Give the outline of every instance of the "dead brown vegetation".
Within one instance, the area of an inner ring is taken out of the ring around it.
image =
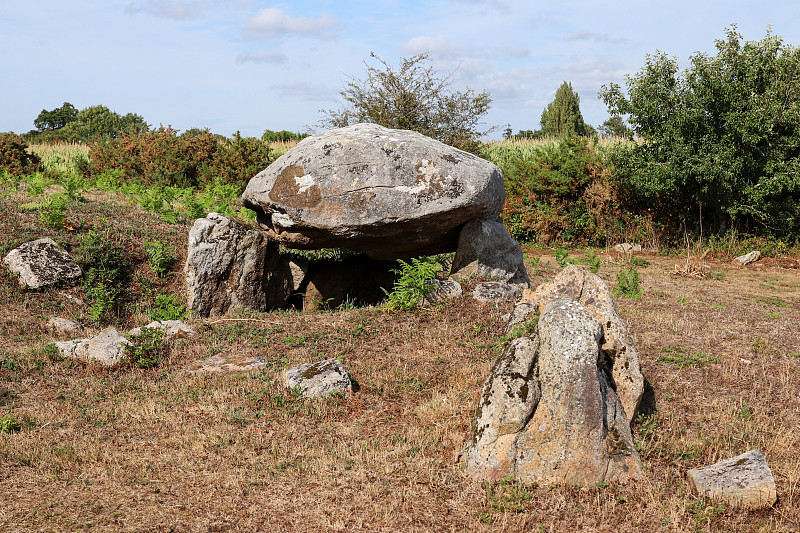
[[[171,345],[168,359],[160,367],[103,369],[59,358],[45,347],[56,339],[44,326],[49,316],[85,319],[86,307],[66,296],[84,298],[80,287],[23,292],[6,269],[0,269],[0,415],[11,413],[23,425],[20,431],[0,435],[0,528],[4,531],[652,531],[798,531],[800,505],[800,271],[767,260],[744,268],[731,265],[726,258],[703,257],[710,274],[701,278],[672,275],[677,258],[645,255],[650,266],[638,267],[644,294],[640,300],[619,298],[616,305],[636,340],[644,373],[652,385],[655,411],[635,424],[634,433],[646,467],[646,478],[635,485],[525,487],[508,480],[490,484],[466,478],[457,457],[467,438],[479,391],[498,349],[509,305],[483,305],[466,296],[445,307],[409,312],[391,312],[378,308],[328,312],[256,314],[189,322],[199,335]],[[764,452],[778,483],[779,504],[763,512],[735,512],[689,494],[684,471],[753,449]],[[282,388],[278,378],[285,367],[328,357],[340,357],[361,386],[352,397],[309,401]],[[183,254],[188,226],[165,225],[134,207],[92,199],[70,217],[78,231],[105,215],[134,243],[158,233]],[[184,370],[191,362],[221,353],[261,355],[270,363],[262,372],[244,375],[189,375]],[[18,209],[19,202],[0,197],[0,240],[11,243],[45,236],[35,217]],[[138,295],[147,285],[178,294],[182,287],[179,263],[161,286],[139,264],[133,272],[131,290]],[[550,279],[559,269],[549,251],[529,250],[528,256],[541,258],[530,270],[534,284]],[[600,275],[613,287],[620,264],[605,260]],[[119,326],[141,325],[146,318],[133,310]]]

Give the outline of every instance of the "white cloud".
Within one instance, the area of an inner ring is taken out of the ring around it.
[[[300,97],[308,101],[318,101],[329,100],[333,97],[335,92],[324,85],[308,81],[295,80],[273,85],[273,89],[277,90],[280,97]]]
[[[617,37],[617,38],[611,36],[607,33],[601,33],[593,32],[589,30],[582,29],[575,31],[565,39],[569,41],[592,41],[596,43],[621,44],[628,42],[627,39]]]
[[[242,52],[237,55],[236,62],[238,64],[248,63],[249,62],[257,64],[278,64],[283,63],[287,60],[287,56],[279,52],[269,51],[262,54],[254,55],[248,52]]]
[[[280,8],[264,8],[248,19],[244,30],[249,36],[259,39],[270,39],[285,34],[314,35],[326,38],[332,38],[336,36],[336,31],[341,24],[338,18],[323,12],[318,18],[302,17],[293,17]]]
[[[132,3],[127,6],[125,12],[129,14],[134,14],[145,13],[159,17],[181,20],[196,18],[202,15],[207,7],[207,2],[202,0],[147,0],[143,3]]]

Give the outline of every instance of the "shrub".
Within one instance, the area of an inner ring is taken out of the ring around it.
[[[643,292],[639,285],[640,282],[638,272],[634,267],[620,269],[617,275],[618,286],[612,291],[615,295],[621,295],[631,299],[638,299],[642,297]]]
[[[126,359],[128,362],[142,368],[150,368],[160,365],[166,354],[166,346],[163,340],[164,331],[157,328],[150,328],[144,327],[139,335],[131,336],[127,336],[130,343],[125,347]]]
[[[84,281],[86,293],[90,305],[89,318],[96,322],[109,319],[114,310],[127,278],[128,272],[125,249],[109,229],[98,233],[92,230],[87,234],[81,237],[77,251],[78,262],[84,270]]]
[[[156,295],[153,307],[149,309],[148,314],[151,320],[163,321],[170,320],[185,320],[189,314],[185,309],[185,305],[177,296],[161,294]]]
[[[600,95],[613,115],[626,115],[639,142],[628,144],[615,155],[614,162],[625,187],[631,193],[629,201],[641,212],[651,208],[661,221],[675,219],[675,227],[682,223],[697,228],[699,223],[719,234],[732,227],[781,235],[800,236],[800,189],[797,178],[800,167],[800,76],[800,49],[784,44],[782,39],[768,32],[762,41],[744,41],[734,26],[726,31],[726,38],[716,41],[717,54],[713,56],[702,53],[690,57],[688,68],[679,74],[676,59],[659,52],[647,58],[643,70],[626,79],[626,91],[614,83],[603,86]]]
[[[0,134],[0,168],[10,174],[17,176],[28,174],[39,170],[41,162],[39,157],[29,152],[27,144],[21,136],[11,133]]]
[[[53,229],[60,229],[65,226],[66,218],[66,211],[68,200],[66,194],[55,194],[46,198],[42,203],[39,209],[39,214],[40,222],[46,227]]]

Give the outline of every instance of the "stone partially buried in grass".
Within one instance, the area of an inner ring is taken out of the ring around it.
[[[734,507],[756,510],[770,507],[776,503],[777,497],[775,480],[763,454],[757,450],[752,450],[738,456],[724,460],[707,467],[689,470],[687,476],[690,484],[697,493],[714,501],[723,502]]]
[[[55,284],[60,281],[68,281],[76,279],[82,276],[82,270],[72,259],[70,255],[54,241],[50,237],[27,242],[12,250],[7,254],[4,260],[8,268],[20,275],[20,284],[34,289]]]
[[[110,326],[91,338],[57,342],[55,343],[62,356],[80,359],[89,362],[97,362],[109,367],[124,360],[126,347],[131,343],[114,327]]]
[[[354,384],[349,374],[342,364],[335,358],[301,365],[285,370],[285,384],[288,388],[297,389],[304,396],[310,398],[325,397],[334,394],[345,394],[354,390]]]

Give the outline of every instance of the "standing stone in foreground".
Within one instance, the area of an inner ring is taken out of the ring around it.
[[[752,450],[738,456],[724,460],[707,467],[688,470],[687,475],[690,484],[695,492],[714,501],[720,501],[732,506],[754,510],[770,507],[776,503],[777,497],[775,480],[763,454],[757,450]]]
[[[9,268],[20,275],[20,284],[34,289],[55,284],[60,281],[68,281],[76,279],[83,275],[80,267],[74,263],[71,256],[53,240],[50,237],[27,242],[12,250],[5,256],[4,261]]]
[[[283,306],[290,292],[291,279],[279,269],[280,262],[277,243],[270,242],[261,231],[248,227],[218,213],[210,213],[207,217],[196,220],[189,233],[188,254],[185,268],[188,293],[188,308],[204,317],[224,314],[230,310],[247,309],[262,311]]]
[[[388,129],[375,124],[358,124],[329,131],[305,139],[250,180],[242,197],[243,206],[256,211],[258,222],[273,239],[290,248],[311,249],[344,247],[369,254],[371,258],[388,260],[455,251],[462,225],[475,218],[491,218],[499,216],[505,200],[505,190],[501,171],[492,163],[412,131]]]
[[[585,486],[608,481],[636,479],[642,475],[641,463],[633,442],[628,420],[617,396],[606,380],[604,371],[599,367],[602,327],[581,305],[567,298],[560,298],[545,306],[538,323],[538,337],[520,338],[511,343],[495,363],[483,388],[471,439],[463,451],[468,475],[484,479],[500,479],[510,475],[522,482],[579,484]]]
[[[575,265],[568,265],[550,282],[542,284],[533,291],[525,291],[519,303],[536,303],[541,311],[550,302],[561,297],[566,297],[578,302],[584,307],[595,320],[599,321],[603,328],[602,365],[606,370],[630,422],[636,417],[644,391],[644,378],[641,372],[638,353],[626,325],[617,312],[610,291],[601,277]]]
[[[524,287],[530,287],[530,280],[524,262],[524,257],[520,246],[511,236],[503,224],[499,221],[475,219],[467,223],[461,231],[458,242],[458,246],[451,270],[451,277],[461,280],[470,276],[485,277]]]

